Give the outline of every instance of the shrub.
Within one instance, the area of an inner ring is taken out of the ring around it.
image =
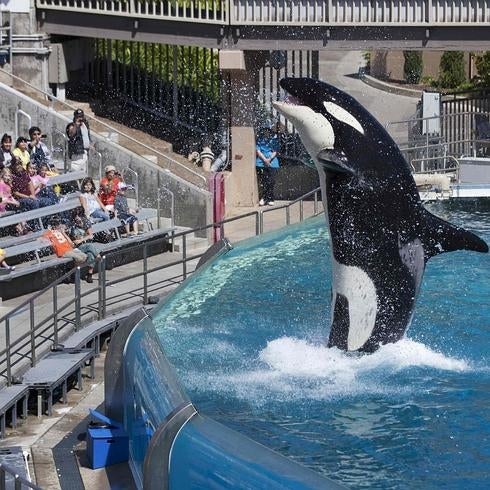
[[[466,81],[466,77],[464,65],[464,53],[460,51],[447,51],[442,55],[440,63],[439,82],[439,86],[446,88],[456,88],[464,82]]]
[[[404,67],[404,73],[405,79],[408,83],[415,84],[419,83],[421,78],[423,65],[422,60],[422,53],[419,51],[404,51],[403,53],[405,58]]]
[[[490,51],[486,51],[483,55],[476,57],[475,64],[478,71],[478,79],[482,85],[486,87],[490,86]]]

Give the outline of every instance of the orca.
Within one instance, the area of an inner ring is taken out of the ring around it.
[[[395,343],[403,337],[411,322],[426,263],[432,257],[442,253],[458,250],[469,250],[486,253],[488,249],[487,243],[474,234],[440,219],[426,210],[422,204],[409,166],[396,144],[384,128],[364,107],[348,94],[322,81],[306,78],[284,78],[279,83],[288,95],[284,101],[275,102],[273,106],[294,125],[319,174],[327,223],[330,231],[332,256],[332,315],[328,346],[348,351],[375,352],[382,344]]]

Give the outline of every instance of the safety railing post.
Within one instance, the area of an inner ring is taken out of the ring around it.
[[[31,360],[31,367],[34,367],[36,364],[36,355],[35,334],[35,328],[34,324],[35,320],[34,311],[34,303],[32,299],[29,303],[30,323],[30,338]]]
[[[187,248],[186,238],[187,234],[183,234],[185,235],[182,235],[182,257],[183,263],[182,261],[183,267],[183,279],[186,279],[187,275],[187,252],[186,248]]]
[[[255,234],[257,237],[260,233],[260,223],[259,212],[256,212],[255,217]]]
[[[58,345],[58,321],[57,290],[57,286],[56,284],[53,288],[53,339],[54,345]]]
[[[105,262],[106,258],[104,255],[99,262],[98,281],[98,306],[97,310],[98,320],[104,319],[105,313],[104,315],[105,304]]]
[[[302,222],[304,218],[304,203],[303,198],[300,202],[300,222]]]
[[[287,206],[286,209],[286,225],[290,225],[290,206]]]
[[[75,268],[75,327],[75,331],[78,331],[81,325],[81,274],[80,267]]]
[[[314,213],[315,215],[318,214],[318,195],[316,191],[314,194]]]
[[[106,275],[107,269],[107,257],[103,256],[101,260],[101,272],[102,276],[100,280],[102,284],[102,319],[106,318],[106,313],[107,313],[106,309],[107,305],[107,279]]]
[[[264,230],[264,216],[262,211],[260,211],[259,214],[259,234],[263,234]]]
[[[147,244],[144,244],[143,251],[143,303],[146,305],[148,302],[148,255]]]
[[[10,336],[10,319],[6,317],[5,324],[5,334],[6,356],[6,364],[7,380],[7,384],[10,385],[12,380],[12,368]]]

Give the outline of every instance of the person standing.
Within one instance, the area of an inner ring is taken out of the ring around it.
[[[260,130],[256,142],[256,168],[259,192],[259,207],[267,204],[272,206],[275,204],[274,199],[275,176],[280,164],[277,155],[279,142],[277,137],[269,126]]]
[[[71,164],[71,169],[75,171],[83,171],[87,172],[88,152],[91,146],[90,135],[90,130],[82,109],[78,109],[74,111],[73,122],[68,124],[66,128],[66,132],[68,139],[68,154]]]

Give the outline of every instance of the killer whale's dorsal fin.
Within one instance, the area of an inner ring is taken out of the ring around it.
[[[428,211],[424,209],[425,219],[425,236],[422,237],[426,259],[447,252],[459,250],[467,250],[485,253],[489,253],[489,248],[486,242],[473,233],[462,228],[454,225],[434,215]]]

